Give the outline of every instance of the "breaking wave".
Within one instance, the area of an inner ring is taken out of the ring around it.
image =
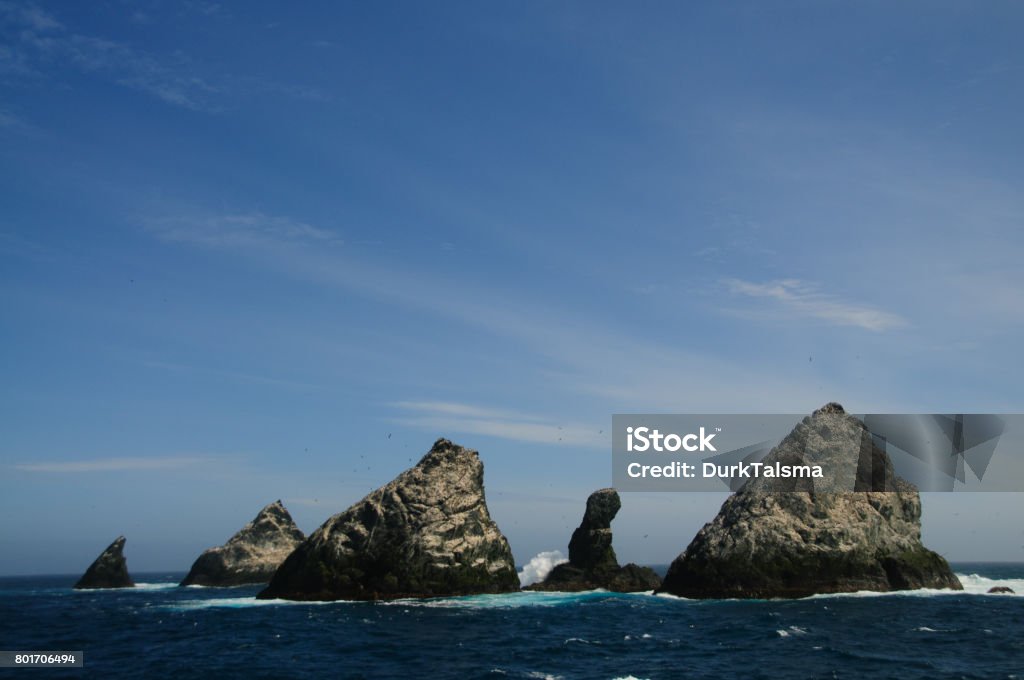
[[[543,581],[554,567],[568,561],[564,554],[560,551],[555,550],[542,552],[532,558],[523,568],[519,573],[520,584],[524,587],[536,583]]]

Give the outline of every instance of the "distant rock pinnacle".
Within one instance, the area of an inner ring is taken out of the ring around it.
[[[75,589],[121,588],[134,587],[134,583],[130,577],[127,568],[123,550],[126,540],[124,536],[119,536],[114,542],[109,545],[91,565],[75,585]]]
[[[590,590],[600,588],[621,592],[630,592],[651,590],[659,587],[661,580],[653,570],[633,564],[620,567],[612,545],[611,523],[621,507],[621,501],[615,489],[605,488],[594,492],[588,497],[584,517],[579,527],[574,531],[569,544],[569,562],[555,566],[543,582],[529,586],[529,590],[570,591]]]
[[[264,507],[255,518],[241,529],[222,546],[211,548],[203,552],[196,560],[181,585],[228,586],[267,583],[284,560],[304,539],[303,535],[279,499]]]

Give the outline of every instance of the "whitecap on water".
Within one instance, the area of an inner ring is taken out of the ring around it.
[[[964,591],[973,594],[988,594],[988,590],[994,587],[1007,587],[1012,589],[1015,595],[1019,596],[1024,595],[1024,579],[993,579],[976,574],[956,574],[964,587]],[[1004,596],[1008,594],[999,594]]]
[[[802,599],[844,598],[855,597],[922,597],[962,595],[1024,596],[1024,579],[994,579],[974,574],[956,574],[964,589],[960,591],[948,589],[925,589],[883,592],[875,591],[860,591],[845,593],[823,593],[812,595]],[[658,593],[655,597],[685,601],[699,601],[698,599],[681,597],[667,593]],[[991,594],[987,592],[992,588],[1001,586],[1011,588],[1015,592],[1011,594]],[[736,598],[724,598],[718,601],[732,601]]]
[[[592,641],[581,638],[573,637],[565,640],[563,644],[576,643],[589,645],[592,644],[600,644],[600,641]]]
[[[775,632],[781,637],[789,637],[793,635],[803,635],[807,634],[807,630],[798,626],[792,625],[786,630],[780,629]]]
[[[837,598],[846,597],[924,597],[970,595],[989,595],[988,590],[993,587],[1000,586],[1011,588],[1015,593],[1008,595],[1020,597],[1024,594],[1024,579],[993,579],[974,574],[956,574],[964,589],[960,591],[948,589],[923,589],[885,592],[869,591],[860,591],[848,593],[839,593],[817,594],[803,599]],[[1009,594],[990,594],[994,596],[1006,596]]]
[[[102,588],[70,589],[77,593],[89,593],[108,592],[127,593],[148,591],[161,590],[167,590],[177,588],[179,584],[173,583],[137,583],[132,587],[110,588]]]
[[[277,599],[258,599],[254,597],[240,597],[236,598],[214,598],[195,600],[189,600],[161,605],[160,609],[175,611],[189,611],[212,608],[243,608],[269,606],[323,605],[337,604],[333,601],[300,601]]]
[[[617,598],[634,597],[635,594],[610,593],[604,590],[595,590],[572,593],[560,592],[539,592],[527,591],[498,594],[488,594],[426,599],[408,599],[380,602],[381,605],[475,609],[534,607],[549,607],[566,605],[612,597]]]

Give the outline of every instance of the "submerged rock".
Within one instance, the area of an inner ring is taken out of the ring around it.
[[[615,489],[605,488],[594,492],[588,497],[585,514],[580,526],[574,531],[569,544],[569,562],[555,566],[543,582],[529,586],[529,590],[564,591],[579,591],[600,588],[620,592],[648,591],[659,587],[661,580],[652,569],[632,564],[620,568],[612,544],[612,533],[610,524],[621,507],[621,501]]]
[[[304,535],[295,524],[287,510],[279,500],[264,507],[255,518],[230,538],[226,544],[206,550],[197,558],[188,574],[180,585],[228,586],[267,583],[284,560],[304,539]]]
[[[100,554],[74,586],[75,589],[119,588],[134,587],[134,583],[130,577],[127,568],[123,550],[126,540],[124,536],[120,536]]]
[[[802,597],[817,593],[903,590],[925,588],[963,589],[944,558],[921,545],[921,503],[916,488],[894,474],[891,462],[861,421],[845,413],[841,406],[832,402],[803,420],[766,458],[765,463],[822,465],[824,479],[753,479],[725,501],[717,516],[700,530],[688,547],[671,565],[660,591],[691,598],[753,598]]]
[[[989,589],[986,593],[993,594],[1015,594],[1015,592],[1012,588],[1004,586],[996,586]]]
[[[483,465],[477,452],[440,438],[418,464],[343,512],[328,519],[287,558],[259,597],[301,600],[382,599],[507,592],[520,589],[509,544],[489,515],[484,493]]]

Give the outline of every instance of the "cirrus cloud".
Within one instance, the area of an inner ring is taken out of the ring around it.
[[[857,327],[876,332],[882,332],[907,325],[906,321],[898,315],[867,305],[845,301],[834,296],[819,292],[815,286],[797,279],[786,279],[757,283],[733,278],[722,281],[730,292],[736,295],[773,300],[778,305],[779,309],[800,316],[818,319],[836,325]]]

